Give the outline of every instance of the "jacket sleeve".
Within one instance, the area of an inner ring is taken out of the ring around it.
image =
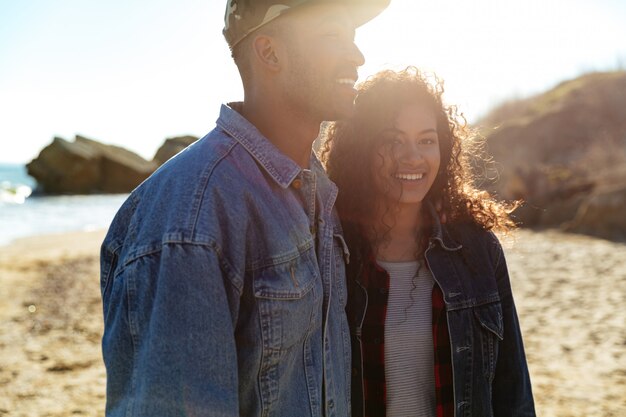
[[[237,355],[234,331],[239,305],[239,294],[227,277],[228,268],[220,259],[215,248],[203,245],[177,243],[164,245],[159,251],[134,260],[113,280],[109,307],[105,301],[105,335],[103,339],[103,352],[108,374],[107,397],[107,416],[233,416],[239,416]]]
[[[496,269],[496,278],[502,306],[504,327],[504,336],[500,344],[495,376],[493,383],[493,403],[494,417],[536,417],[530,380],[520,327],[511,288],[507,265],[501,245],[496,241],[495,247]]]

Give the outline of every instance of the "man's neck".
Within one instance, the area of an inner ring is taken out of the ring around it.
[[[271,142],[283,153],[303,168],[309,168],[312,144],[319,134],[320,123],[307,118],[268,100],[262,102],[251,100],[245,100],[239,109],[240,113],[251,123]]]

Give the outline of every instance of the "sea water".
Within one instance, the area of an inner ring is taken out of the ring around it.
[[[118,209],[126,198],[128,194],[104,195],[78,195],[48,196],[33,194],[36,187],[36,181],[26,173],[26,166],[15,164],[0,164],[0,245],[6,244],[17,238],[46,234],[103,229],[108,227]]]

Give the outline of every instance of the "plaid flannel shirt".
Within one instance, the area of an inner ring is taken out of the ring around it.
[[[363,268],[363,273],[359,280],[367,290],[368,300],[368,306],[364,320],[362,329],[364,396],[365,406],[364,413],[365,417],[382,417],[386,415],[386,388],[384,363],[384,327],[386,316],[390,279],[387,271],[376,264],[374,260],[370,259],[368,267]],[[453,377],[452,372],[450,342],[443,294],[439,286],[435,283],[432,294],[432,315],[434,354],[434,364],[436,399],[436,417],[454,417]]]

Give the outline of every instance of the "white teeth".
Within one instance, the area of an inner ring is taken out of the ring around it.
[[[404,180],[419,180],[423,178],[424,174],[420,173],[421,174],[395,174],[395,176],[393,176],[397,179]]]
[[[337,80],[337,83],[344,85],[348,85],[352,87],[355,85],[356,81],[357,80],[346,78],[342,78]]]

